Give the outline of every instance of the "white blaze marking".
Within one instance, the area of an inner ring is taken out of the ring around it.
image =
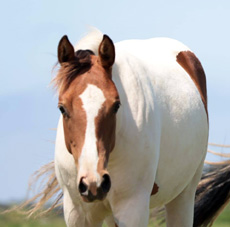
[[[96,143],[97,141],[95,127],[95,118],[96,118],[101,107],[105,100],[105,97],[101,89],[100,90],[97,86],[90,84],[87,87],[80,96],[81,99],[83,104],[83,109],[85,110],[86,114],[86,126],[85,139],[84,143],[79,160],[79,177],[83,177],[87,176],[87,180],[92,182],[93,181],[98,183],[99,185],[100,177],[98,173],[97,174],[98,155]],[[86,182],[89,183],[91,182]]]

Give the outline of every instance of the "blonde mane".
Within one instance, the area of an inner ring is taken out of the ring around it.
[[[75,46],[75,51],[82,50],[89,50],[93,51],[95,55],[98,55],[98,48],[103,38],[103,33],[97,29],[95,28],[91,28],[87,35],[82,38]]]

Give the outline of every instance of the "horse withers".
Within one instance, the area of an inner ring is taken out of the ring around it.
[[[131,40],[119,42],[114,45],[112,39],[96,30],[79,42],[75,50],[66,35],[61,39],[58,46],[58,60],[60,64],[60,69],[54,81],[58,90],[59,98],[58,106],[62,114],[59,123],[57,132],[55,158],[55,170],[58,181],[63,192],[64,215],[67,226],[101,226],[105,220],[108,226],[118,226],[143,227],[148,225],[149,215],[149,209],[160,206],[165,205],[167,226],[193,226],[193,219],[194,201],[196,188],[201,176],[208,140],[208,121],[206,83],[205,75],[200,62],[192,51],[178,41],[166,38],[157,38],[146,40]]]

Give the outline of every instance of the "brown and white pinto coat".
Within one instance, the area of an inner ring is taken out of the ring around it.
[[[64,195],[64,213],[67,226],[101,226],[104,220],[110,226],[129,227],[148,226],[149,208],[166,205],[167,226],[192,226],[195,190],[201,175],[208,139],[208,123],[207,100],[205,74],[199,61],[193,53],[185,46],[177,41],[164,38],[157,38],[143,41],[139,40],[122,41],[114,46],[109,37],[97,32],[90,35],[78,45],[76,53],[66,36],[60,41],[58,49],[58,57],[61,67],[55,81],[59,91],[59,107],[62,113],[57,132],[55,162],[56,175]]]

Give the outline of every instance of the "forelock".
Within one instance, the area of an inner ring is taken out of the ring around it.
[[[52,82],[53,83],[55,88],[58,89],[59,92],[64,92],[69,86],[74,79],[79,75],[86,72],[92,67],[91,57],[89,56],[94,55],[93,51],[89,50],[79,50],[75,52],[75,59],[69,62],[66,62],[62,63],[57,75]]]

